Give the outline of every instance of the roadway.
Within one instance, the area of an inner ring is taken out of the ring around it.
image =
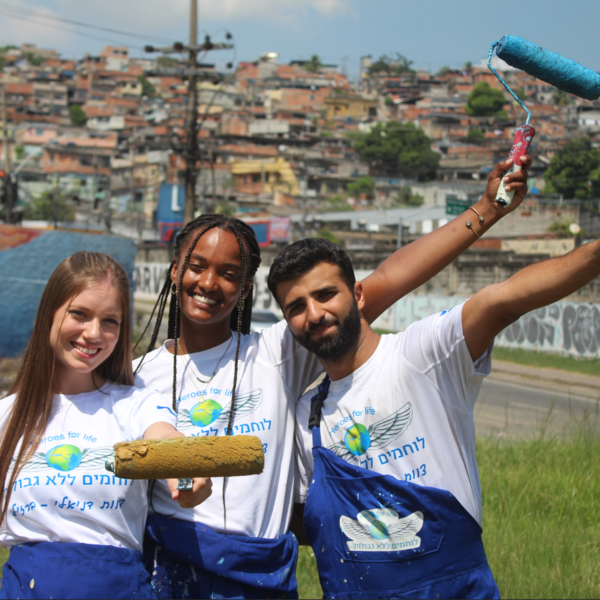
[[[598,431],[600,420],[600,388],[593,386],[569,385],[547,378],[537,377],[513,376],[509,378],[505,372],[494,370],[490,376],[484,381],[474,411],[477,436],[495,435],[517,437],[534,435],[545,429],[549,433],[556,434],[573,433],[586,422],[593,424]]]

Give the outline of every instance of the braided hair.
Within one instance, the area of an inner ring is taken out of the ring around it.
[[[244,296],[244,289],[247,278],[254,276],[261,262],[260,251],[253,229],[243,221],[222,214],[204,214],[188,223],[177,236],[174,251],[174,262],[167,270],[164,283],[150,317],[134,349],[139,345],[147,331],[157,310],[157,317],[150,341],[146,350],[136,369],[135,374],[139,371],[148,353],[154,350],[169,296],[171,294],[168,318],[168,337],[175,340],[174,353],[173,382],[172,394],[173,410],[177,411],[176,388],[178,340],[180,333],[180,292],[184,275],[189,265],[191,256],[200,237],[211,229],[217,228],[233,233],[236,237],[240,250],[242,276],[238,301],[230,317],[230,327],[237,332],[237,340],[235,358],[231,408],[227,432],[231,435],[234,416],[241,334],[248,334],[250,330],[252,307],[253,285],[246,299]],[[194,236],[178,274],[178,280],[176,285],[171,282],[172,268],[180,262],[182,249],[193,234]]]

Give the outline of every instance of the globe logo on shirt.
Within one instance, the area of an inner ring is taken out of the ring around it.
[[[65,445],[57,446],[46,453],[46,459],[47,465],[57,470],[65,472],[70,471],[78,467],[82,460],[82,452],[74,445],[67,444]]]
[[[378,540],[383,540],[389,537],[389,533],[386,524],[379,520],[374,520],[371,524],[369,531],[372,537]]]
[[[371,439],[367,429],[364,425],[356,423],[346,431],[344,442],[346,447],[353,455],[358,456],[363,454],[367,451],[371,444]]]
[[[189,412],[190,421],[197,427],[204,427],[209,425],[218,419],[224,409],[219,403],[211,399],[207,399],[195,405]]]

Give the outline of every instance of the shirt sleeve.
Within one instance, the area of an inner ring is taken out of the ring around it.
[[[285,384],[292,393],[292,397],[296,399],[300,397],[309,385],[313,383],[319,375],[323,372],[323,368],[316,356],[300,345],[293,336],[285,320],[282,320],[277,324],[262,332],[260,340],[259,358],[278,369]]]
[[[307,394],[297,403],[295,433],[295,447],[294,458],[295,462],[294,493],[294,502],[304,504],[313,475],[314,469],[314,458],[312,452],[312,435],[308,427],[308,421],[310,413],[311,394]]]
[[[439,390],[443,398],[457,408],[467,412],[472,411],[483,380],[491,372],[493,343],[477,361],[473,361],[464,338],[462,320],[464,303],[439,314],[429,317],[411,325],[406,331],[403,340],[401,352],[405,360],[429,379]]]
[[[131,421],[131,432],[134,440],[142,439],[146,430],[152,425],[159,422],[164,422],[172,425],[176,428],[176,415],[172,408],[168,399],[157,391],[149,390],[138,391],[137,396],[132,404]]]

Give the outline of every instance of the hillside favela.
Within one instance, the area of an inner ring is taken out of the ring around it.
[[[266,1],[207,3],[185,0],[139,2],[139,22],[127,22],[127,3],[26,0],[37,11],[0,2],[0,476],[4,491],[0,533],[0,597],[377,598],[597,598],[600,593],[600,278],[600,62],[577,42],[572,10],[553,0],[520,5],[519,35],[557,43],[557,55],[535,45],[538,77],[509,63],[534,44],[496,30],[497,7],[477,2],[381,2],[401,26],[422,27],[425,43],[391,36],[378,6],[349,0],[296,1]],[[6,34],[5,17],[20,26],[46,25],[53,31],[37,38],[24,29],[21,43]],[[600,4],[582,0],[576,27],[599,23]],[[447,45],[453,26],[461,44],[459,62]],[[572,45],[587,69],[562,56]],[[60,41],[68,29],[90,40]],[[479,31],[467,29],[467,3]],[[257,43],[248,30],[273,32]],[[429,63],[426,46],[443,62]]]

